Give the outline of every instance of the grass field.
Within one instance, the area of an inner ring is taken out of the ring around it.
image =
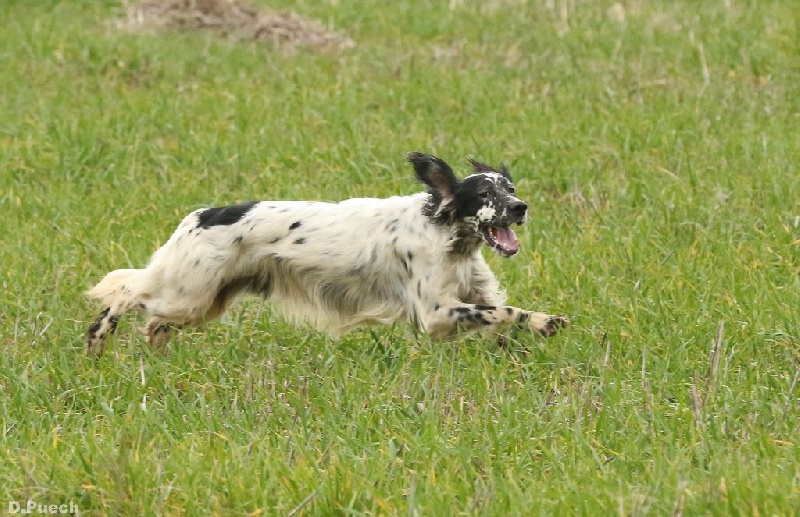
[[[138,34],[116,29],[123,7],[112,0],[0,2],[0,282],[0,512],[10,511],[9,502],[75,503],[85,515],[461,514],[796,515],[800,506],[800,177],[800,11],[792,0],[649,1],[493,0],[409,1],[271,1],[268,6],[320,20],[353,38],[357,47],[342,52],[302,49],[289,53],[261,44],[233,41],[202,32]],[[84,331],[98,309],[82,293],[112,268],[141,267],[187,212],[199,207],[255,199],[337,199],[416,192],[404,154],[411,150],[437,153],[464,173],[466,156],[509,165],[533,218],[519,233],[524,249],[510,261],[486,255],[515,305],[569,315],[574,326],[551,340],[522,336],[506,352],[489,340],[470,338],[442,345],[400,327],[359,330],[338,340],[282,321],[256,300],[247,300],[223,320],[181,335],[164,355],[149,352],[135,317],[125,320],[99,363],[83,356]]]

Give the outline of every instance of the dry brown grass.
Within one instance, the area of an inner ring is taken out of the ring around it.
[[[342,33],[330,31],[319,21],[306,19],[293,12],[284,13],[268,11],[242,0],[145,0],[126,2],[126,18],[118,25],[132,31],[163,30],[207,30],[224,37],[236,40],[266,42],[288,50],[298,47],[310,47],[334,50],[343,50],[354,46],[354,42]]]

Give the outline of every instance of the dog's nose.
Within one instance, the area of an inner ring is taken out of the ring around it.
[[[519,201],[515,201],[509,205],[508,209],[510,214],[519,217],[523,217],[527,210],[527,206],[525,202]]]

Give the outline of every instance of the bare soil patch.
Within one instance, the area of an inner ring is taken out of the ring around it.
[[[265,42],[286,49],[301,47],[310,47],[334,50],[343,50],[354,46],[354,41],[340,32],[330,31],[319,21],[306,19],[293,12],[275,12],[263,9],[243,0],[144,0],[125,3],[127,17],[119,24],[124,28],[135,31],[158,30],[208,30],[220,36],[236,40]]]

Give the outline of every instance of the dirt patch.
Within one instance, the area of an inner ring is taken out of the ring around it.
[[[130,30],[207,30],[220,36],[236,40],[265,42],[286,49],[309,47],[343,50],[354,46],[354,42],[342,33],[330,31],[319,21],[306,19],[293,12],[284,13],[264,10],[244,0],[144,0],[125,3],[127,17],[119,24]]]

